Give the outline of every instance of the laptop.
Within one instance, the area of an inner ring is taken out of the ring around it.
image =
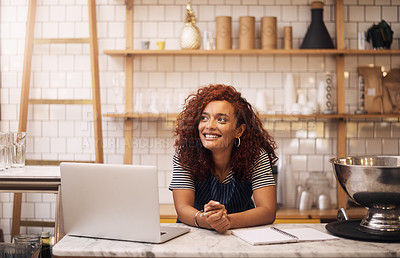
[[[77,236],[155,243],[161,243],[191,231],[186,227],[165,226],[161,227],[160,222],[158,182],[158,175],[156,166],[82,163],[67,163],[63,162],[60,166],[61,182],[61,193],[65,235]]]

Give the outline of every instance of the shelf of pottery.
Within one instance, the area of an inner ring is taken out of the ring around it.
[[[255,49],[255,37],[256,33],[255,18],[251,16],[244,16],[239,18],[238,49],[232,49],[232,17],[226,16],[219,16],[215,18],[216,34],[215,40],[208,34],[202,39],[200,31],[196,26],[196,18],[189,1],[186,7],[185,21],[180,40],[181,50],[172,50],[164,49],[165,44],[155,50],[149,50],[147,41],[143,43],[143,49],[133,49],[133,1],[126,1],[126,49],[116,50],[104,50],[105,54],[113,56],[123,56],[125,60],[125,107],[123,112],[105,114],[104,116],[125,119],[125,142],[132,142],[132,119],[150,119],[148,118],[174,120],[181,107],[180,104],[188,93],[184,91],[178,94],[163,92],[161,96],[152,91],[137,93],[133,99],[133,61],[135,56],[157,55],[188,56],[206,55],[243,56],[254,55],[293,56],[300,55],[313,56],[320,55],[334,57],[336,64],[335,79],[330,73],[326,73],[325,80],[320,82],[317,86],[317,92],[315,100],[309,102],[303,94],[297,92],[293,82],[293,75],[289,73],[285,75],[284,85],[285,99],[284,109],[269,114],[264,96],[260,94],[254,104],[260,112],[261,119],[331,119],[337,122],[337,156],[346,156],[346,121],[353,119],[400,119],[400,107],[399,100],[394,98],[399,91],[400,70],[393,70],[384,80],[379,68],[363,67],[359,69],[360,76],[357,112],[350,114],[346,112],[345,93],[345,56],[364,55],[400,55],[400,50],[387,49],[386,45],[373,47],[381,50],[369,49],[346,49],[344,35],[344,0],[335,0],[336,49],[323,21],[323,3],[318,1],[311,4],[311,22],[299,49],[293,49],[292,42],[292,27],[286,26],[283,30],[283,49],[277,49],[277,17],[261,17],[260,35],[261,49]],[[125,163],[132,163],[132,147],[126,143],[125,152]],[[346,208],[346,196],[338,188],[338,205]],[[205,47],[200,49],[202,40]],[[365,40],[362,33],[360,41]]]

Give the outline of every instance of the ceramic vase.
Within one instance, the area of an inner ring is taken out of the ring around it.
[[[323,2],[317,1],[311,3],[311,23],[307,31],[302,43],[300,47],[302,49],[330,49],[334,48],[332,40],[324,23],[323,18],[323,6],[324,6]]]
[[[287,49],[291,49],[293,48],[292,37],[292,26],[285,26],[284,29],[284,49],[289,50]]]
[[[243,17],[239,17],[239,49],[244,50],[251,49],[255,49],[255,17],[253,16],[241,16]]]
[[[216,49],[221,50],[228,49],[232,49],[232,17],[228,16],[220,16],[216,17]]]
[[[275,17],[262,17],[261,20],[261,48],[264,49],[276,49],[277,47],[277,18]]]

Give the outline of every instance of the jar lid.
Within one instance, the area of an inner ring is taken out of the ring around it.
[[[42,238],[49,238],[50,236],[50,232],[42,232],[41,235]]]
[[[323,9],[324,5],[325,4],[321,1],[315,1],[311,3],[311,9]]]
[[[31,234],[22,234],[20,235],[16,235],[14,238],[14,242],[17,243],[27,243],[38,242],[40,241],[40,237],[39,235]]]

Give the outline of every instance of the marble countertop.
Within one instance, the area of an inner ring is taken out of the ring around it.
[[[60,172],[60,168],[57,166],[27,166],[20,168],[10,168],[0,172],[0,192],[47,192],[56,193],[58,192],[58,188],[61,183]]]
[[[58,166],[24,166],[26,167],[16,168],[11,168],[4,170],[0,173],[0,179],[4,180],[11,179],[19,180],[34,179],[39,179],[43,180],[52,179],[59,180],[60,182],[60,167]]]
[[[305,242],[257,246],[253,246],[232,235],[229,231],[222,235],[214,231],[191,227],[191,231],[184,235],[169,241],[163,244],[152,244],[122,241],[116,241],[100,239],[66,236],[52,248],[54,257],[86,256],[93,257],[385,257],[396,257],[400,256],[400,243],[382,243],[358,241],[342,238],[333,240],[313,242]],[[276,224],[275,226],[282,229],[287,228],[309,227],[317,229],[326,233],[325,224]],[[180,227],[188,227],[183,224],[168,224]]]

